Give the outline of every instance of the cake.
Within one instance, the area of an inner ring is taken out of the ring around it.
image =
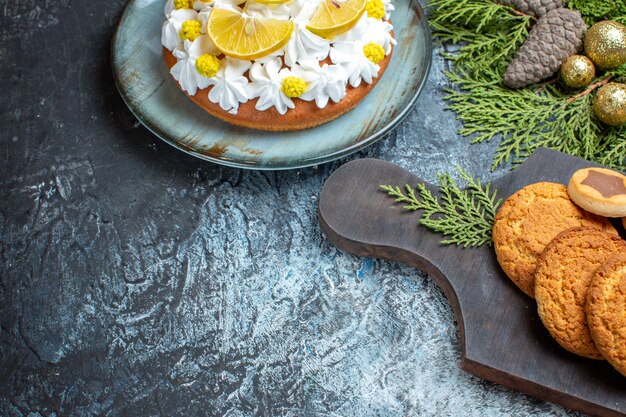
[[[165,63],[178,86],[190,99],[211,115],[235,125],[256,129],[278,131],[305,129],[333,120],[355,107],[374,87],[387,67],[395,44],[390,16],[394,8],[390,0],[219,0],[205,2],[198,0],[167,0],[161,38]]]

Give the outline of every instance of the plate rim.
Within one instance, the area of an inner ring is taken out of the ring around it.
[[[142,116],[131,104],[130,98],[123,87],[116,68],[116,47],[118,35],[122,26],[126,19],[130,8],[137,0],[130,0],[125,6],[116,26],[112,38],[110,46],[110,64],[113,75],[115,86],[126,106],[137,120],[151,133],[165,143],[186,154],[202,160],[229,167],[251,170],[271,171],[290,170],[311,167],[331,162],[355,153],[381,140],[399,125],[413,108],[417,100],[421,94],[428,79],[432,68],[432,59],[433,45],[432,34],[426,14],[418,0],[406,0],[415,5],[419,20],[419,24],[425,30],[425,50],[424,55],[429,58],[425,60],[425,65],[422,71],[423,75],[416,87],[416,91],[407,104],[398,114],[380,129],[364,139],[336,151],[313,158],[301,158],[292,163],[274,165],[270,163],[257,164],[244,160],[237,160],[226,157],[219,158],[194,151],[183,145]],[[256,129],[245,129],[252,132]],[[317,129],[314,127],[306,130]],[[208,114],[207,117],[214,117]]]

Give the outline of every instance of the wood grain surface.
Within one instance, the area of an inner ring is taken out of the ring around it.
[[[476,375],[541,399],[561,404],[572,409],[600,416],[626,416],[626,380],[607,363],[578,357],[562,349],[550,336],[537,315],[535,301],[521,292],[505,275],[498,264],[492,247],[466,248],[440,245],[441,236],[417,225],[419,214],[405,210],[378,188],[380,184],[415,185],[424,181],[399,166],[376,159],[362,159],[345,164],[333,173],[325,183],[319,200],[318,217],[322,229],[330,241],[345,251],[359,255],[395,260],[419,268],[434,277],[451,304],[456,316],[462,342],[462,368]],[[514,171],[492,182],[500,198],[506,198],[528,184],[541,181],[567,183],[573,172],[580,168],[597,165],[584,160],[541,148]],[[426,184],[431,191],[437,191],[437,186]]]

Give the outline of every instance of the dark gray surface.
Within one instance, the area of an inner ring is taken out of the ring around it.
[[[429,277],[409,267],[340,253],[322,237],[316,219],[316,200],[324,179],[345,160],[313,168],[286,172],[254,172],[225,168],[196,160],[162,143],[136,122],[115,91],[108,56],[111,36],[124,2],[2,0],[0,24],[1,141],[0,156],[0,416],[161,415],[165,416],[242,415],[441,415],[485,416],[576,415],[552,404],[544,403],[484,381],[459,369],[460,344],[454,318],[445,298]],[[426,88],[408,119],[388,138],[349,159],[370,156],[395,162],[429,180],[458,164],[475,175],[490,179],[489,166],[495,144],[472,146],[456,135],[455,115],[444,111],[440,91],[446,84],[438,56]]]

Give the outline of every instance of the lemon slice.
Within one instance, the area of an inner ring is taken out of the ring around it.
[[[284,46],[289,40],[293,31],[293,23],[289,20],[266,19],[257,17],[253,18],[241,13],[224,9],[213,9],[207,23],[207,33],[217,48],[227,56],[244,60],[254,60],[268,55]]]
[[[327,39],[331,39],[337,35],[347,31],[355,25],[363,14],[365,10],[367,1],[365,0],[322,0],[322,2],[310,20],[307,29],[316,34]]]

